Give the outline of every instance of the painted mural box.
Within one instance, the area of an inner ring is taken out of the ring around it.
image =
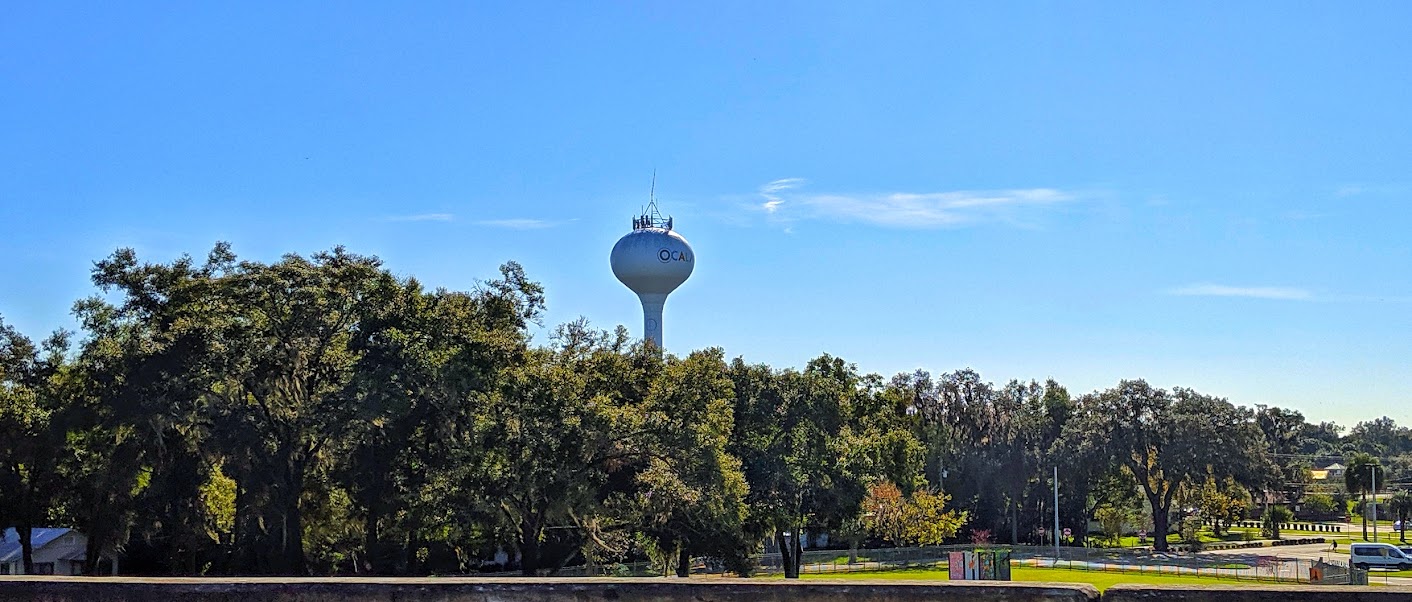
[[[979,550],[975,551],[953,551],[948,554],[948,568],[949,580],[994,580],[1009,581],[1011,577],[1010,554],[1009,550]]]

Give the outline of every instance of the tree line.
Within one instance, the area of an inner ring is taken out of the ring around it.
[[[529,337],[545,308],[544,290],[513,261],[469,291],[430,290],[344,248],[265,263],[240,259],[220,243],[201,261],[144,262],[126,248],[94,264],[95,295],[74,304],[82,333],[59,332],[38,343],[0,321],[0,524],[19,533],[26,572],[33,572],[31,530],[61,524],[88,535],[88,572],[102,571],[98,558],[121,556],[124,572],[144,574],[419,574],[476,572],[496,557],[527,575],[552,573],[569,564],[603,565],[643,558],[684,575],[700,557],[745,575],[763,545],[782,555],[788,576],[797,576],[805,534],[830,534],[836,542],[905,545],[993,539],[1039,544],[1053,509],[1051,470],[1058,466],[1061,522],[1084,536],[1089,519],[1149,513],[1154,535],[1167,533],[1191,501],[1271,489],[1301,496],[1312,455],[1412,453],[1412,436],[1386,419],[1360,424],[1344,437],[1333,423],[1310,425],[1296,412],[1271,407],[1246,408],[1188,389],[1159,390],[1138,379],[1076,398],[1054,380],[992,384],[970,369],[935,375],[921,370],[884,379],[825,353],[798,370],[730,359],[714,347],[677,357],[645,346],[622,329],[597,330],[581,320],[558,326],[543,345]]]

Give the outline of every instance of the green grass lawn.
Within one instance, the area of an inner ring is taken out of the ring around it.
[[[1120,583],[1175,585],[1248,584],[1252,581],[1227,578],[1153,574],[1149,573],[1125,572],[1082,571],[1058,569],[1014,566],[1012,570],[1012,581],[1035,582],[1087,583],[1101,590]],[[886,571],[807,574],[801,577],[807,579],[865,580],[948,580],[948,571],[944,569],[923,568]]]
[[[835,557],[816,560],[806,560],[805,564],[815,563],[839,565],[845,565],[849,563],[849,554],[843,554]],[[869,562],[871,559],[864,555],[857,555],[857,562]]]

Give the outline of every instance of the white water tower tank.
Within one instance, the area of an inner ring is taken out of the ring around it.
[[[610,258],[613,274],[638,296],[644,312],[644,338],[652,341],[657,348],[662,349],[663,308],[668,295],[686,281],[693,271],[695,256],[690,244],[679,234],[672,230],[672,219],[661,219],[653,202],[640,216],[633,219],[633,231],[622,237],[614,246]]]

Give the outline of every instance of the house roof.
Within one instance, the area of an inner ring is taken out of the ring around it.
[[[82,544],[76,543],[67,545],[62,549],[57,551],[56,556],[57,560],[74,561],[85,561],[87,556],[86,542]]]
[[[1336,463],[1323,468],[1326,470],[1334,471],[1335,470],[1346,470],[1346,468],[1343,464]]]
[[[22,556],[22,550],[17,531],[12,528],[4,530],[3,536],[0,536],[0,564],[19,560]],[[67,528],[33,528],[32,533],[32,547],[36,551],[73,530]]]

